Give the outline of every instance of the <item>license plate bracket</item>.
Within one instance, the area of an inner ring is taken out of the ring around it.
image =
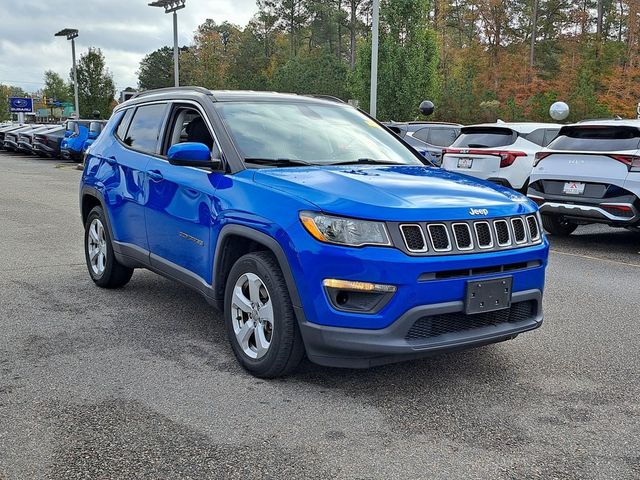
[[[563,188],[563,193],[569,195],[583,195],[585,188],[585,184],[581,182],[565,182]]]
[[[475,314],[489,312],[506,309],[511,306],[512,296],[512,289],[513,277],[504,277],[496,279],[468,281],[466,287],[465,310],[465,314]]]

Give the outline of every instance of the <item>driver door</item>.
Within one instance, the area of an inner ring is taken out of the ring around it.
[[[217,148],[213,141],[213,132],[203,113],[196,106],[175,104],[172,108],[165,134],[161,156],[152,158],[147,166],[147,173],[149,180],[149,195],[146,214],[146,228],[150,251],[150,259],[151,265],[198,288],[205,287],[212,284],[212,268],[214,249],[211,239],[211,224],[216,215],[214,198],[217,185],[222,175],[206,169],[172,165],[167,160],[168,149],[173,145],[187,141],[205,143],[213,150]]]

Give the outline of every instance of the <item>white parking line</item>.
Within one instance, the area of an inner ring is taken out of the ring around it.
[[[585,259],[596,260],[608,263],[619,265],[629,266],[637,268],[640,268],[640,264],[631,263],[614,260],[591,256],[587,255],[577,254],[559,251],[560,250],[550,249],[550,252],[559,254],[564,255],[583,258]]]

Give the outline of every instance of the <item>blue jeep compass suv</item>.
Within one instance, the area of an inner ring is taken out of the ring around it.
[[[116,288],[127,284],[135,268],[148,268],[197,290],[222,311],[231,344],[240,363],[257,377],[276,377],[292,371],[305,354],[314,362],[328,366],[367,367],[441,352],[484,345],[513,338],[542,324],[542,296],[548,249],[535,204],[512,190],[424,165],[420,155],[380,123],[348,105],[326,99],[261,92],[209,91],[195,86],[148,91],[118,106],[103,132],[87,152],[80,190],[81,215],[85,226],[86,261],[91,278],[99,287]]]

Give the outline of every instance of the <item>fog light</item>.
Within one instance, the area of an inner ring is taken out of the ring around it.
[[[324,279],[323,284],[326,288],[330,288],[342,290],[378,293],[393,293],[398,289],[392,285],[380,284],[365,282],[340,280],[334,279]]]

